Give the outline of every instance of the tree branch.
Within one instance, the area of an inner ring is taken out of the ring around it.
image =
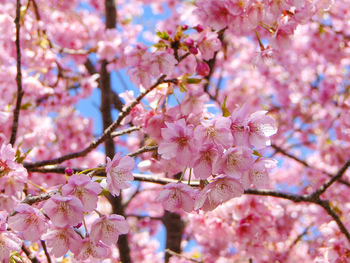
[[[14,110],[14,114],[12,127],[10,140],[10,144],[13,146],[16,140],[20,110],[21,106],[21,102],[24,94],[24,92],[22,88],[22,82],[21,61],[20,36],[20,13],[21,5],[20,0],[16,0],[16,15],[15,19],[16,31],[16,41],[17,69],[16,81],[17,85],[17,96],[16,105]]]
[[[22,248],[22,250],[26,255],[31,262],[34,263],[40,263],[40,262],[30,251],[23,243]]]
[[[42,240],[40,241],[46,257],[47,259],[47,263],[51,263],[52,262],[51,259],[50,255],[47,249],[46,244],[44,240]]]
[[[325,192],[332,184],[338,180],[340,180],[343,175],[346,171],[350,165],[350,160],[348,160],[338,171],[338,172],[314,192],[313,195],[318,196],[319,196]]]
[[[171,254],[169,255],[175,256],[186,259],[186,260],[198,263],[202,263],[204,262],[193,258],[188,257],[181,254],[175,252],[169,249],[166,249],[166,253]]]
[[[313,167],[305,161],[297,157],[281,148],[281,147],[274,144],[271,144],[271,147],[276,150],[275,151],[280,153],[289,158],[292,159],[306,167],[318,170],[323,173],[332,178],[333,178],[333,175],[327,172]],[[341,180],[341,176],[336,179],[339,183],[340,183],[349,187],[350,187],[350,183],[342,179]]]
[[[119,131],[118,131],[111,133],[111,135],[113,138],[116,137],[126,134],[131,133],[131,132],[136,131],[141,129],[141,126],[132,126],[134,127],[130,127],[126,129]]]
[[[53,196],[58,193],[58,190],[55,190],[48,193],[45,193],[35,196],[28,194],[27,197],[21,202],[29,205],[47,200]]]
[[[40,161],[32,163],[24,163],[25,168],[30,169],[30,168],[39,167],[47,165],[59,164],[67,160],[73,159],[84,156],[96,148],[103,142],[107,139],[114,130],[119,127],[122,121],[131,111],[145,96],[159,85],[159,84],[167,82],[172,82],[172,80],[165,80],[165,75],[162,75],[150,88],[143,92],[139,94],[135,100],[127,107],[123,111],[119,113],[117,120],[108,127],[98,139],[93,141],[90,145],[81,151],[76,152],[64,155],[60,157],[52,159]]]
[[[158,148],[158,146],[145,146],[139,149],[134,152],[127,154],[128,156],[133,157],[138,155],[142,153],[153,151],[156,151]]]
[[[166,246],[165,257],[164,262],[168,263],[172,254],[168,252],[169,250],[179,254],[181,253],[181,241],[185,226],[184,222],[181,220],[181,216],[179,214],[171,212],[165,210],[162,219],[162,221],[166,229]]]
[[[298,203],[303,202],[316,204],[324,208],[326,212],[330,215],[337,224],[340,230],[350,242],[350,233],[342,222],[339,216],[336,212],[330,205],[329,201],[320,199],[320,194],[314,194],[324,191],[319,189],[314,192],[308,195],[301,195],[289,193],[282,192],[273,190],[257,189],[246,189],[243,194],[253,195],[268,196],[285,199]],[[163,185],[170,183],[179,182],[175,179],[165,178],[156,177],[151,175],[137,174],[133,174],[135,181],[156,183]],[[324,192],[331,184],[331,182],[335,182],[345,171],[350,165],[350,161],[348,161],[338,172],[332,179],[325,184],[325,186],[321,186],[320,189],[325,189]],[[199,187],[201,181],[191,181],[190,186],[195,187]],[[44,172],[48,169],[42,169],[35,170],[38,172]],[[64,168],[60,167],[60,171],[64,171]],[[53,169],[49,169],[49,171],[53,172]],[[182,181],[182,183],[187,183],[187,181]]]

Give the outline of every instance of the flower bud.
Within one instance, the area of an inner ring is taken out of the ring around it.
[[[197,55],[198,54],[198,50],[195,46],[191,46],[190,48],[189,46],[189,52],[194,55]]]
[[[69,176],[70,176],[75,172],[70,168],[66,168],[65,171],[65,173]]]
[[[193,39],[189,38],[186,38],[184,42],[184,44],[188,47],[190,47],[194,45],[194,43]]]
[[[207,63],[203,62],[201,62],[197,64],[197,66],[196,70],[197,74],[198,74],[202,76],[207,76],[209,74],[210,70],[210,69]]]
[[[202,32],[204,29],[202,25],[199,24],[193,28],[198,32]]]

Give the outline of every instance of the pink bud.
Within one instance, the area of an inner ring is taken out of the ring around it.
[[[65,171],[65,173],[69,176],[70,176],[75,172],[70,168],[66,168]]]
[[[188,25],[184,25],[180,28],[183,30],[187,30],[188,29]]]
[[[82,225],[82,223],[80,223],[75,226],[72,227],[76,228],[80,228]]]
[[[201,62],[197,64],[197,66],[196,70],[197,74],[201,75],[202,76],[207,76],[209,74],[210,70],[209,66],[204,62]]]
[[[202,26],[199,24],[193,28],[196,30],[198,31],[196,32],[202,32],[204,30],[203,26]]]
[[[198,49],[196,47],[192,46],[189,48],[190,53],[194,55],[197,55],[198,53]]]
[[[184,42],[184,44],[188,47],[190,47],[194,45],[194,43],[193,39],[189,38],[186,38]]]

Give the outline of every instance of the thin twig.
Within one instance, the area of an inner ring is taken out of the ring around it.
[[[313,195],[318,196],[319,196],[325,192],[335,181],[340,180],[343,175],[346,171],[350,165],[350,160],[348,160],[338,171],[338,172],[314,192]]]
[[[306,167],[310,167],[310,165],[305,161],[297,157],[286,151],[280,147],[274,144],[271,144],[271,147],[276,150],[275,151],[280,153],[290,158],[291,159],[292,159]]]
[[[27,197],[21,202],[23,203],[31,205],[35,203],[41,202],[47,200],[53,196],[58,193],[58,190],[55,190],[48,193],[44,193],[36,196],[30,195],[32,194],[27,195]]]
[[[141,128],[141,126],[134,126],[120,131],[118,131],[111,133],[111,135],[113,138],[116,137],[126,134],[130,133],[134,131],[140,130]]]
[[[22,250],[26,255],[31,262],[34,263],[40,263],[40,261],[30,252],[29,248],[26,247],[25,244],[22,244]]]
[[[272,144],[271,147],[275,149],[275,151],[280,153],[289,158],[292,159],[306,167],[311,168],[327,175],[328,177],[333,178],[333,175],[323,170],[313,167],[304,160],[301,159],[297,157],[283,149],[281,147],[274,144]],[[340,183],[349,187],[350,187],[350,183],[349,182],[342,179],[341,180],[341,176],[339,177],[337,177],[336,180]]]
[[[125,208],[128,207],[128,206],[133,199],[134,198],[140,193],[141,184],[139,183],[137,186],[137,187],[134,193],[129,197],[127,201],[123,202],[123,205]]]
[[[307,234],[310,228],[310,226],[309,226],[305,228],[305,230],[296,237],[289,247],[288,251],[291,251],[292,248]]]
[[[131,153],[127,154],[128,156],[133,157],[134,157],[142,153],[153,151],[156,151],[158,148],[158,146],[145,146]]]
[[[48,252],[45,241],[43,240],[41,240],[41,244],[44,251],[45,255],[47,259],[47,262],[49,263],[53,262],[51,260],[51,258]]]
[[[173,256],[175,256],[186,259],[187,260],[198,263],[202,263],[204,262],[190,257],[188,257],[186,256],[175,252],[169,249],[166,249],[165,252],[171,254]]]
[[[52,159],[40,161],[32,163],[25,163],[24,165],[26,169],[48,165],[58,164],[63,162],[67,160],[73,159],[84,156],[96,148],[103,142],[107,139],[114,130],[119,127],[122,121],[141,100],[150,92],[162,83],[166,82],[170,82],[172,80],[165,80],[165,75],[162,75],[150,88],[143,92],[139,94],[139,96],[127,107],[123,111],[119,113],[117,120],[108,127],[98,139],[93,141],[90,145],[81,151],[76,152],[64,155],[60,157]]]
[[[162,217],[158,217],[146,216],[148,215],[144,216],[133,214],[127,214],[126,217],[134,217],[140,220],[147,219],[161,221],[162,219]]]
[[[13,145],[15,144],[18,127],[18,124],[21,105],[22,98],[24,94],[24,92],[22,88],[22,82],[21,61],[20,36],[20,11],[21,5],[20,0],[16,0],[16,15],[15,19],[16,31],[16,41],[17,69],[16,81],[17,85],[17,96],[16,105],[14,110],[14,114],[12,127],[10,140],[10,144]]]

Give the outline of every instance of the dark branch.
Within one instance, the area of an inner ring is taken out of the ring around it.
[[[346,171],[350,165],[350,160],[348,160],[338,171],[335,175],[326,182],[319,188],[313,193],[313,195],[318,196],[319,196],[325,192],[332,184],[338,180],[340,180],[343,175]]]
[[[51,258],[48,252],[45,241],[41,240],[41,244],[44,251],[45,255],[47,259],[47,262],[49,263],[53,262],[51,260]]]
[[[330,205],[328,200],[324,200],[320,199],[319,194],[315,194],[320,190],[316,190],[314,193],[307,195],[301,195],[281,192],[273,190],[257,189],[246,189],[243,194],[253,195],[268,196],[285,199],[292,201],[296,203],[303,202],[316,204],[324,208],[328,214],[332,217],[337,224],[341,232],[345,235],[350,243],[350,234],[342,222],[339,216],[336,212]],[[179,182],[175,179],[165,178],[161,178],[150,175],[137,174],[133,174],[135,181],[148,182],[155,183],[163,185],[170,183]],[[335,182],[345,171],[348,166],[350,166],[350,161],[348,161],[338,172],[330,181],[325,184],[327,189],[331,185],[330,182]],[[195,187],[199,187],[200,183],[199,181],[191,181],[191,186]],[[38,172],[43,172],[48,171],[48,169],[42,169],[35,170]],[[64,168],[59,168],[61,172],[64,171]],[[49,169],[52,173],[53,169]],[[187,183],[186,181],[182,181],[183,183]],[[325,187],[320,187],[323,189]]]
[[[319,202],[318,204],[324,208],[327,212],[334,220],[337,224],[340,230],[346,237],[349,242],[350,242],[350,234],[345,226],[342,222],[339,216],[331,206],[328,200],[321,200],[320,204]]]
[[[22,88],[22,82],[21,61],[20,36],[20,13],[21,5],[20,0],[16,0],[16,15],[15,19],[16,31],[16,41],[17,69],[16,81],[17,85],[17,96],[16,105],[14,111],[13,121],[10,140],[10,144],[13,145],[15,144],[18,127],[18,124],[21,105],[22,97],[23,99],[24,92]]]
[[[183,221],[182,222],[181,217],[179,214],[171,212],[165,210],[162,219],[162,221],[165,227],[166,231],[166,241],[165,262],[168,263],[172,254],[167,251],[169,250],[179,254],[181,253],[181,243],[185,225]]]
[[[175,256],[186,259],[186,260],[198,263],[202,263],[204,262],[193,258],[188,257],[181,254],[175,252],[169,249],[166,249],[166,253],[171,254],[169,255]]]
[[[156,83],[147,90],[142,93],[127,107],[123,111],[119,113],[117,120],[108,127],[98,139],[93,141],[90,145],[81,151],[76,152],[61,156],[53,159],[40,161],[32,163],[24,163],[25,168],[30,169],[30,168],[39,167],[47,165],[59,164],[67,160],[73,159],[84,156],[96,148],[103,142],[107,139],[114,130],[119,127],[122,121],[141,100],[150,92],[160,84],[165,82],[169,82],[172,80],[165,80],[165,75],[162,75],[156,82]]]
[[[158,148],[158,146],[145,146],[139,149],[134,152],[128,154],[128,156],[133,157],[138,155],[142,153],[153,151],[156,151]]]
[[[276,150],[275,151],[280,153],[292,159],[306,167],[318,170],[323,173],[332,178],[333,178],[333,175],[325,171],[315,168],[310,165],[305,161],[297,157],[283,149],[281,147],[274,144],[271,145],[271,147]],[[342,179],[341,180],[341,176],[336,179],[339,183],[340,183],[349,187],[350,187],[350,183]]]
[[[26,255],[31,262],[34,263],[40,263],[40,262],[30,251],[23,243],[22,248],[22,250]]]
[[[271,147],[276,150],[275,151],[280,153],[290,158],[291,159],[292,159],[306,167],[310,167],[310,166],[306,161],[302,160],[297,157],[286,151],[280,147],[274,144],[271,144]]]
[[[47,200],[59,192],[56,190],[53,191],[48,193],[40,194],[42,195],[33,196],[29,194],[22,202],[23,203],[31,205],[35,203],[36,203]]]
[[[276,191],[272,190],[264,190],[252,189],[248,189],[244,191],[245,194],[254,195],[269,196],[281,198],[290,200],[294,202],[311,202],[309,196],[305,195],[299,195],[281,192]]]
[[[141,126],[135,126],[119,131],[113,132],[111,135],[113,138],[116,137],[126,134],[130,133],[134,131],[140,130],[141,128]]]

